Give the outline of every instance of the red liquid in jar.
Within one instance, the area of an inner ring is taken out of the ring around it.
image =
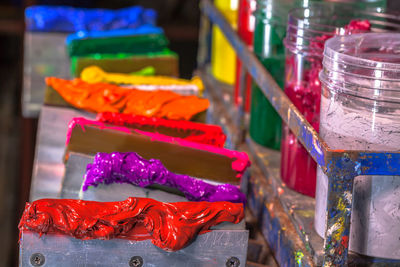
[[[245,43],[247,44],[249,49],[253,51],[253,40],[255,24],[255,18],[253,14],[255,10],[256,4],[256,0],[240,0],[239,4],[238,15],[238,34]],[[250,108],[251,88],[252,83],[250,74],[246,73],[245,78],[244,86],[243,90],[245,90],[245,99],[242,100],[241,97],[239,87],[241,80],[241,61],[237,57],[236,78],[234,97],[235,105],[239,105],[241,101],[245,101],[244,105],[244,109],[248,112]]]
[[[288,52],[286,63],[286,72],[285,93],[316,131],[319,132],[319,122],[321,91],[321,84],[319,80],[319,73],[322,68],[322,55],[310,56],[306,57]],[[284,183],[289,187],[300,193],[307,195],[311,197],[315,197],[316,178],[316,163],[296,137],[289,129],[287,125],[283,125],[281,148],[281,177]],[[349,34],[370,31],[370,23],[366,20],[353,20],[345,28],[345,34]],[[325,41],[334,36],[332,35],[323,35],[315,38],[315,41],[310,43],[310,48],[314,48],[319,50],[323,49]],[[302,74],[297,73],[302,67],[305,69]],[[299,66],[302,62],[304,66]],[[307,62],[307,64],[301,61]]]
[[[303,194],[313,197],[315,197],[316,173],[316,163],[308,154],[306,150],[285,124],[283,128],[281,148],[281,176],[283,181],[291,188]],[[289,98],[318,133],[319,127],[320,93],[321,89],[318,74],[322,65],[319,57],[310,62],[311,66],[310,69],[305,71],[303,80],[293,80],[289,83],[287,82],[285,88],[285,92]],[[289,73],[296,71],[296,56],[287,57],[286,65]]]

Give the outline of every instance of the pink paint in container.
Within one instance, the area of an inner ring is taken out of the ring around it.
[[[312,3],[309,7],[292,10],[289,15],[287,33],[284,43],[286,48],[285,87],[285,93],[310,124],[319,133],[321,87],[321,83],[318,76],[322,66],[323,51],[325,42],[336,35],[348,35],[372,31],[379,31],[382,23],[386,19],[379,16],[384,15],[381,10],[377,8],[374,13],[364,11],[361,4],[330,3]],[[316,180],[316,171],[317,165],[293,133],[289,129],[284,123],[282,130],[281,155],[281,179],[290,188],[300,193],[313,197],[315,196]]]

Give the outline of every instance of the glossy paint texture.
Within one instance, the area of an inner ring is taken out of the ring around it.
[[[146,91],[135,89],[129,89],[106,83],[98,83],[90,84],[85,82],[80,79],[66,80],[53,77],[49,77],[45,79],[47,84],[59,93],[64,100],[74,107],[96,113],[105,112],[119,112],[129,114],[140,115],[150,117],[154,117],[189,120],[195,115],[207,109],[209,105],[209,101],[195,96],[183,96],[173,92],[161,90],[150,91]]]
[[[96,120],[102,122],[120,126],[124,126],[139,129],[146,127],[153,127],[155,132],[159,132],[159,128],[171,128],[187,136],[181,137],[180,138],[190,141],[204,144],[213,145],[219,147],[224,147],[226,136],[220,126],[200,123],[182,120],[168,120],[160,118],[142,116],[118,113],[105,112],[97,114]]]
[[[142,187],[146,187],[155,184],[162,185],[177,189],[183,193],[188,200],[193,201],[207,201],[211,202],[222,201],[227,201],[235,203],[241,203],[245,204],[246,200],[246,196],[241,192],[238,187],[229,184],[213,185],[186,175],[176,174],[167,170],[160,160],[154,159],[147,160],[143,158],[135,152],[120,153],[119,151],[112,153],[97,153],[92,164],[88,164],[83,185],[83,191],[87,190],[89,186],[97,186],[100,184],[127,183]]]
[[[40,234],[62,234],[85,240],[92,239],[106,239],[118,238],[138,241],[150,239],[153,244],[167,251],[176,251],[185,247],[199,234],[209,232],[211,227],[222,222],[240,223],[244,216],[243,205],[227,202],[189,202],[165,203],[146,198],[135,198],[131,197],[124,201],[116,202],[100,202],[66,199],[42,199],[26,204],[19,226],[20,232],[27,230],[36,232]]]

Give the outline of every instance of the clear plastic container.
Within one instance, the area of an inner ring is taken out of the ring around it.
[[[356,4],[336,3],[312,3],[309,7],[292,10],[288,19],[287,35],[284,42],[286,47],[285,92],[289,98],[318,133],[319,124],[321,84],[318,75],[322,67],[322,57],[325,41],[336,35],[345,35],[370,31],[370,25],[377,26],[372,23],[379,23],[384,21],[378,15],[382,13],[372,13],[384,10],[380,8],[372,9],[367,12],[362,10],[365,5],[361,2]],[[281,159],[281,178],[287,186],[303,194],[314,197],[316,184],[316,163],[285,124],[282,128]]]
[[[322,84],[320,135],[331,149],[338,149],[376,151],[400,151],[400,33],[368,33],[333,38],[326,42],[323,64],[323,70],[319,73]],[[400,259],[400,223],[400,176],[358,176],[355,181],[353,192],[353,204],[350,235],[350,250],[369,256],[384,258]],[[315,226],[318,233],[324,237],[328,179],[320,168],[318,169]]]
[[[235,52],[230,44],[222,32],[219,27],[214,25],[212,28],[212,35],[211,58],[211,71],[215,79],[228,84],[233,85],[235,81],[236,65],[236,57]],[[235,30],[237,27],[238,5],[238,0],[215,0],[214,5],[215,3],[216,8],[221,12]]]

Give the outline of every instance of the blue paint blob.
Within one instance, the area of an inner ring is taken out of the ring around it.
[[[42,32],[64,32],[69,33],[80,31],[100,31],[122,29],[136,28],[143,25],[155,25],[157,16],[156,10],[150,9],[146,9],[139,6],[135,6],[116,10],[104,9],[97,9],[77,8],[66,6],[42,6],[38,5],[29,7],[25,11],[25,16],[27,31]]]

